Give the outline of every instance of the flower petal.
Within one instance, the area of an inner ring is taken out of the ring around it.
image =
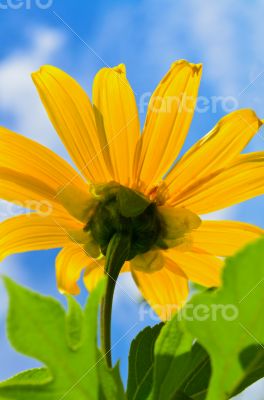
[[[177,274],[177,265],[174,272],[165,267],[157,272],[149,273],[141,272],[133,270],[132,271],[134,279],[143,296],[153,309],[159,316],[163,320],[171,319],[172,315],[180,308],[181,308],[186,301],[188,296],[188,282],[186,278],[179,274]]]
[[[125,65],[120,65],[114,68],[103,68],[96,75],[93,86],[93,100],[98,127],[103,147],[108,148],[109,152],[109,161],[112,166],[114,180],[122,184],[130,186],[133,169],[134,154],[137,142],[140,136],[140,130],[138,112],[134,94],[126,77]]]
[[[71,243],[71,239],[68,234],[68,230],[77,230],[81,228],[74,220],[56,216],[57,217],[43,217],[34,213],[17,216],[6,220],[0,224],[0,258],[1,260],[10,255],[23,252],[38,250],[44,250],[54,248],[59,248]]]
[[[102,258],[103,259],[93,261],[93,262],[86,270],[84,276],[84,283],[89,292],[90,292],[95,289],[95,288],[100,280],[104,277],[104,264],[105,260]]]
[[[209,287],[219,286],[221,282],[221,274],[223,263],[223,261],[213,256],[207,254],[203,254],[192,252],[181,252],[174,249],[169,249],[166,253],[167,257],[174,261],[183,271],[190,280],[204,286]],[[169,264],[168,263],[168,269],[173,270]]]
[[[251,153],[240,155],[236,160],[225,169],[193,185],[185,192],[180,195],[178,199],[173,202],[173,205],[179,207],[186,207],[195,213],[200,214],[206,214],[250,199],[264,193],[264,152]]]
[[[142,136],[136,153],[135,164],[137,167],[135,177],[146,186],[152,186],[159,182],[171,166],[179,154],[189,129],[193,117],[202,69],[200,64],[191,64],[186,61],[182,60],[173,64],[170,70],[162,80],[153,94],[150,100],[146,121]]]
[[[61,138],[69,153],[82,174],[89,180],[96,182],[104,182],[110,177],[109,172],[105,163],[103,153],[97,133],[96,125],[93,110],[88,96],[76,81],[60,69],[50,66],[43,66],[40,70],[32,75],[33,80],[52,123],[57,132]]]
[[[56,273],[58,289],[63,293],[75,295],[79,294],[80,290],[77,283],[80,278],[82,270],[93,264],[94,260],[90,257],[86,253],[81,245],[75,244],[71,244],[61,250],[58,255],[56,259]]]
[[[202,249],[211,254],[219,256],[230,256],[232,255],[249,243],[259,238],[264,234],[264,230],[256,226],[241,222],[233,221],[203,221],[201,226],[196,230],[192,232],[192,238],[193,246]]]
[[[262,124],[254,112],[248,109],[244,109],[233,112],[221,119],[219,123],[204,137],[195,144],[179,161],[168,175],[165,180],[170,192],[172,193],[172,200],[180,197],[180,193],[191,185],[216,171],[225,167],[237,157],[256,133]]]
[[[86,268],[84,276],[84,283],[89,292],[91,292],[97,285],[100,279],[104,276],[105,276],[104,272],[105,262],[105,257],[101,257],[103,258],[94,259],[92,263]],[[130,272],[130,269],[129,262],[126,262],[122,268],[121,273],[128,272]]]
[[[67,214],[66,210],[55,200],[55,192],[43,182],[27,175],[22,174],[12,170],[0,167],[0,198],[9,202],[15,203],[17,206],[28,209],[33,210],[46,215],[52,212],[59,214]]]
[[[87,185],[74,169],[65,161],[50,150],[34,141],[1,127],[0,130],[0,160],[1,178],[3,181],[3,186],[0,190],[1,197],[9,201],[22,201],[25,197],[25,193],[30,196],[26,200],[35,200],[39,201],[44,199],[50,201],[54,207],[59,207],[59,202],[56,196],[59,187],[61,192],[66,188],[70,189],[72,192],[77,191],[87,192]],[[10,193],[5,189],[10,181]],[[21,194],[19,196],[19,190],[21,190]]]

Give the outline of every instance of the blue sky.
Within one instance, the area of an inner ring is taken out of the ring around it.
[[[0,21],[2,41],[0,51],[0,112],[1,124],[45,144],[68,159],[64,149],[46,116],[30,78],[30,73],[44,64],[53,64],[73,75],[90,94],[93,77],[97,70],[106,65],[114,66],[122,62],[126,64],[128,78],[133,86],[139,106],[143,94],[153,90],[173,61],[183,58],[204,64],[204,69],[200,95],[210,99],[210,105],[217,98],[230,98],[231,105],[254,108],[260,117],[264,118],[264,26],[263,21],[264,5],[262,1],[230,0],[226,1],[208,0],[143,0],[119,1],[115,0],[90,2],[83,0],[73,2],[64,0],[0,0]],[[17,281],[43,293],[52,295],[63,301],[57,292],[55,283],[54,262],[57,250],[13,256],[3,262],[0,271],[14,277]],[[126,373],[125,356],[132,338],[145,324],[156,322],[147,320],[138,324],[138,303],[140,296],[130,279],[124,276],[118,287],[114,311],[113,343],[125,336],[114,348],[114,358],[120,358],[124,377]],[[0,353],[5,362],[0,364],[0,380],[33,365],[32,361],[16,354],[8,345],[5,337],[4,322],[6,303],[4,289],[0,286]],[[229,218],[250,222],[264,227],[263,196],[215,214],[214,218]],[[220,102],[217,106],[196,114],[184,150],[209,130],[226,113]],[[264,149],[264,132],[260,132],[252,141],[247,150],[255,151]],[[6,205],[2,202],[0,218],[6,218]],[[146,107],[142,107],[140,116],[143,123]],[[84,290],[79,301],[85,302]],[[252,394],[245,394],[243,399],[249,399]],[[254,399],[259,399],[256,388]]]

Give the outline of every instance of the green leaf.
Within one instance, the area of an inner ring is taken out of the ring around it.
[[[0,388],[2,387],[26,385],[30,385],[35,384],[40,385],[44,385],[52,381],[52,377],[49,372],[46,368],[35,368],[18,374],[13,377],[2,383],[0,383]]]
[[[68,304],[68,313],[66,316],[66,331],[68,342],[69,347],[73,350],[77,350],[79,346],[81,346],[82,341],[83,337],[83,322],[84,316],[82,308],[79,304],[72,296],[67,296]]]
[[[210,354],[213,371],[206,400],[227,400],[263,376],[264,368],[263,348],[264,340],[264,315],[263,311],[264,293],[264,243],[263,239],[251,245],[234,257],[227,260],[226,267],[223,277],[223,286],[217,290],[197,295],[192,299],[193,308],[196,312],[196,317],[185,322],[187,328],[198,340]],[[200,306],[200,318],[197,318],[197,313]]]
[[[151,400],[174,399],[188,399],[195,394],[195,399],[201,400],[205,398],[206,391],[210,375],[210,363],[208,355],[198,343],[193,344],[193,336],[187,332],[177,315],[164,326],[156,342],[155,349],[154,372],[154,382],[150,398]]]
[[[211,375],[211,366],[210,359],[207,352],[203,348],[197,341],[192,347],[191,351],[188,356],[190,362],[186,366],[186,376],[182,384],[181,388],[182,392],[196,400],[204,400],[206,397],[208,387]]]
[[[104,399],[108,400],[115,399],[125,400],[126,398],[122,382],[118,373],[120,368],[117,366],[112,370],[101,360],[98,364],[99,377],[100,383],[100,395],[97,399]]]
[[[152,328],[148,327],[138,334],[136,338],[132,341],[130,349],[129,360],[129,369],[127,391],[127,396],[128,400],[136,400],[147,399],[151,389],[153,378],[153,370],[154,348],[155,342],[160,332],[161,328],[163,324],[158,324]]]
[[[264,316],[261,312],[264,298],[263,286],[264,282],[264,241],[260,240],[233,258],[228,260],[223,279],[223,287],[217,290],[210,290],[195,296],[187,305],[183,311],[164,326],[156,342],[154,368],[154,382],[150,398],[151,400],[164,399],[173,399],[180,395],[185,395],[196,400],[219,400],[231,398],[259,379],[264,376],[264,353],[263,349],[264,337]],[[212,363],[214,373],[210,382],[212,372],[211,365]],[[198,343],[192,344],[197,339],[203,346]]]
[[[182,392],[178,392],[174,395],[173,396],[170,400],[192,400],[191,398],[186,395]]]
[[[37,359],[44,364],[45,368],[37,369],[24,372],[9,380],[0,384],[0,398],[20,400],[60,400],[64,399],[71,400],[82,400],[111,399],[113,394],[121,394],[120,399],[122,399],[122,390],[114,372],[106,367],[105,361],[97,347],[97,329],[98,307],[105,290],[105,281],[102,281],[90,296],[83,312],[73,299],[69,299],[69,311],[67,316],[61,305],[52,298],[39,295],[19,286],[9,279],[4,278],[10,301],[7,326],[8,336],[13,346],[18,352]],[[109,389],[101,385],[106,379],[109,384]]]
[[[141,194],[123,186],[120,186],[117,196],[119,204],[120,213],[125,217],[129,218],[130,217],[135,217],[139,215],[144,212],[145,209],[149,206],[150,202],[150,201]]]

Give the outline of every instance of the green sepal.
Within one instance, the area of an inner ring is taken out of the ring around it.
[[[120,186],[120,188],[117,193],[117,198],[121,215],[122,215],[127,218],[132,218],[137,216],[143,213],[145,210],[150,204],[150,202],[146,197],[139,193],[126,187],[122,186]]]

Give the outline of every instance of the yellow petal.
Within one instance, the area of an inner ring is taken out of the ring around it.
[[[105,275],[104,273],[105,261],[105,257],[100,257],[102,258],[94,259],[93,262],[86,269],[84,275],[84,283],[89,292],[91,292],[97,285],[101,278]],[[127,272],[131,271],[130,270],[129,262],[126,262],[122,268],[121,273]]]
[[[264,230],[256,226],[245,223],[234,221],[203,221],[201,227],[192,233],[192,238],[193,246],[204,250],[209,253],[219,256],[231,256],[246,245],[264,235]]]
[[[130,185],[133,169],[134,154],[137,142],[140,136],[140,130],[138,113],[134,95],[126,76],[125,65],[120,65],[114,68],[103,68],[96,75],[93,86],[93,100],[98,127],[103,147],[109,150],[109,161],[112,166],[114,180],[122,184]]]
[[[41,70],[31,75],[39,93],[40,97],[53,124],[73,160],[83,175],[89,180],[103,182],[109,179],[110,175],[104,160],[103,153],[97,133],[96,125],[93,110],[88,96],[75,80],[67,74],[59,69],[51,66],[45,66],[40,69]]]
[[[43,182],[52,189],[57,190],[58,188],[71,183],[82,188],[87,186],[78,174],[68,163],[44,146],[21,135],[15,133],[5,128],[0,127],[0,166],[35,178]]]
[[[221,273],[223,264],[222,260],[210,255],[191,252],[181,252],[174,249],[170,249],[166,252],[166,256],[176,263],[183,271],[190,280],[194,282],[202,285],[208,287],[212,287],[219,286],[221,282]],[[169,264],[168,268],[173,270]]]
[[[21,201],[25,199],[28,194],[28,205],[31,200],[40,201],[44,199],[50,201],[54,207],[59,207],[59,203],[56,195],[58,188],[62,192],[66,187],[73,192],[87,191],[87,185],[74,169],[65,161],[47,148],[29,139],[4,128],[0,128],[0,163],[1,177],[4,186],[0,188],[1,197],[9,201]],[[8,182],[10,182],[10,193],[8,193]],[[35,208],[26,205],[26,208]],[[21,189],[21,195],[18,194]]]
[[[173,64],[170,70],[161,81],[151,98],[149,106],[145,125],[135,158],[135,165],[138,165],[135,177],[146,186],[152,186],[158,183],[171,166],[179,154],[189,129],[192,119],[195,107],[201,75],[202,69],[200,64],[191,64],[183,60]]]
[[[89,292],[90,292],[95,289],[95,288],[100,280],[104,277],[104,265],[105,261],[103,257],[102,259],[93,261],[93,262],[86,270],[84,276],[84,283]]]
[[[45,183],[27,175],[21,174],[15,171],[0,167],[0,198],[16,204],[17,206],[36,211],[46,216],[53,212],[60,214],[67,214],[66,210],[58,203],[54,197],[55,194],[52,189],[45,184]]]
[[[159,271],[151,273],[140,272],[134,270],[132,271],[134,279],[143,296],[157,314],[162,320],[167,320],[171,319],[172,315],[184,305],[188,296],[188,282],[186,278],[166,268],[164,268]],[[143,319],[147,311],[142,304],[138,315]]]
[[[221,119],[219,123],[204,137],[195,144],[182,158],[175,166],[166,178],[165,181],[172,195],[172,199],[181,197],[181,192],[185,192],[189,186],[200,180],[225,167],[237,157],[256,133],[262,124],[254,112],[248,109],[244,109],[233,112]]]
[[[174,206],[181,207],[186,207],[194,212],[198,214],[206,214],[250,199],[264,193],[264,152],[260,152],[241,155],[231,164],[225,169],[212,176],[205,179],[192,186],[174,202]]]
[[[80,226],[73,220],[61,217],[43,217],[34,213],[17,216],[6,220],[0,224],[0,258],[1,260],[10,255],[18,253],[36,250],[43,250],[63,247],[72,242],[67,232],[69,230],[80,229]]]
[[[75,295],[79,294],[80,290],[77,284],[81,274],[82,270],[93,264],[94,260],[90,257],[86,253],[81,245],[71,244],[66,247],[60,251],[56,259],[56,271],[57,283],[59,290],[63,293]]]

